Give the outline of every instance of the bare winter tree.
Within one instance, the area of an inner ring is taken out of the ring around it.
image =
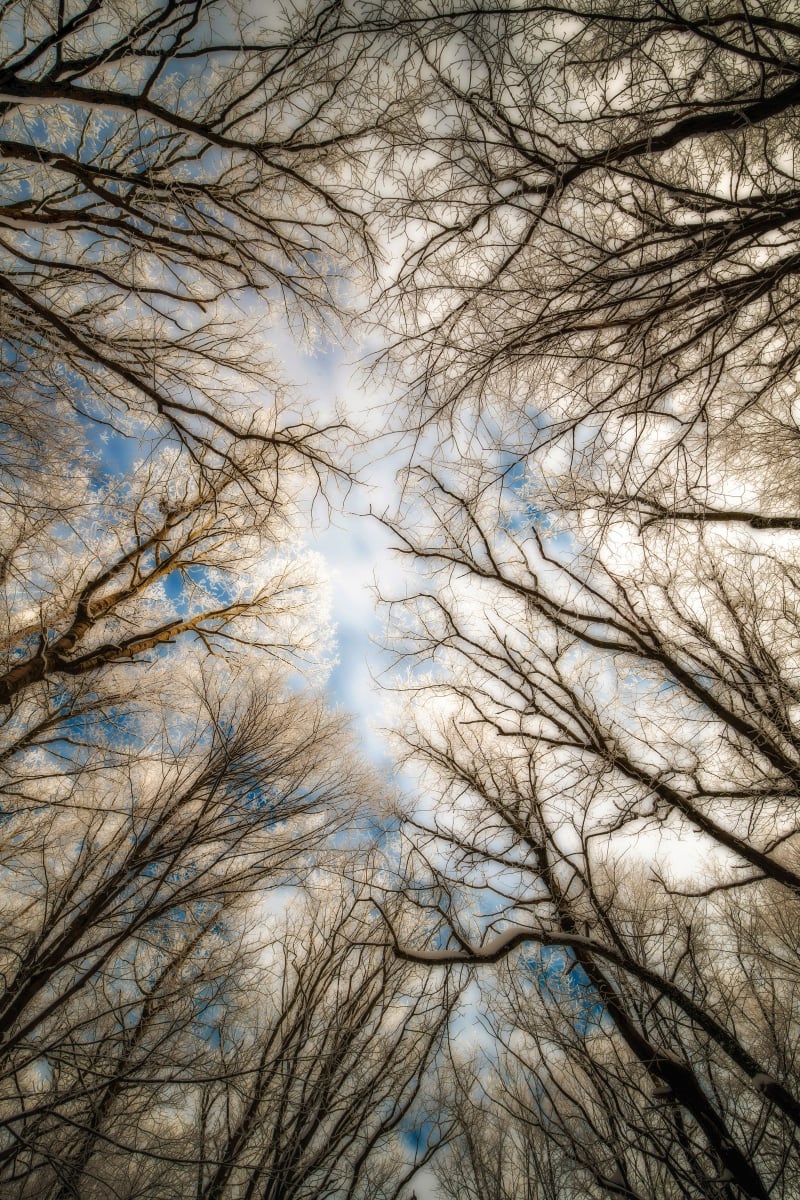
[[[3,195],[0,201],[0,291],[2,308],[4,393],[23,383],[25,404],[12,396],[5,419],[12,430],[31,429],[31,409],[54,427],[54,405],[64,401],[78,412],[128,431],[144,418],[192,447],[203,444],[222,454],[219,432],[258,441],[279,457],[298,453],[325,467],[331,446],[301,417],[243,403],[248,377],[269,393],[276,386],[261,349],[264,333],[248,336],[243,314],[254,295],[312,327],[341,315],[344,271],[365,255],[363,223],[357,212],[338,199],[329,152],[340,142],[357,141],[363,126],[357,102],[339,103],[338,91],[360,64],[353,40],[338,37],[338,6],[266,7],[258,21],[235,5],[208,0],[63,3],[43,2],[5,8],[1,23]]]
[[[477,412],[502,423],[504,450],[517,457],[540,445],[559,446],[581,495],[603,504],[640,506],[646,519],[678,510],[684,520],[729,518],[797,528],[797,497],[792,472],[782,467],[796,454],[796,153],[798,25],[793,5],[635,4],[457,5],[401,4],[381,11],[407,46],[403,80],[420,98],[385,140],[383,196],[376,205],[406,251],[388,285],[388,318],[397,332],[397,359],[424,418],[461,412],[469,429]],[[574,497],[575,482],[550,461],[546,474],[559,510]],[[758,467],[744,491],[739,484],[744,456]]]
[[[563,1104],[542,1100],[541,1129],[554,1120],[567,1153],[601,1179],[620,1171],[636,1195],[656,1194],[731,1197],[793,1194],[792,1142],[800,1113],[794,1082],[796,955],[776,952],[785,913],[796,914],[798,893],[796,681],[792,645],[797,597],[791,560],[751,546],[705,546],[695,526],[682,554],[656,540],[629,547],[626,562],[619,543],[582,555],[562,537],[539,533],[528,509],[492,487],[492,467],[462,464],[459,472],[420,480],[421,501],[399,531],[403,550],[413,555],[430,582],[412,601],[401,649],[407,661],[431,666],[406,684],[413,697],[403,741],[411,758],[426,765],[433,798],[407,820],[406,899],[422,909],[415,934],[407,911],[385,908],[398,953],[417,962],[481,964],[514,956],[517,974],[516,1031],[533,1030],[541,1057],[529,1054],[542,1096],[565,1093]],[[568,1105],[583,1096],[598,1132],[600,1158],[590,1149]],[[615,1137],[631,1150],[615,1166]],[[546,1075],[552,1062],[562,1064],[567,1078]],[[600,1104],[617,1096],[614,1122]],[[758,994],[766,976],[771,1000],[763,1006]],[[596,1081],[592,1102],[581,1071]],[[758,912],[778,908],[777,924]]]
[[[184,459],[170,451],[149,457],[126,478],[94,485],[77,466],[70,474],[71,504],[38,502],[34,519],[18,506],[8,508],[9,540],[5,563],[5,610],[0,703],[13,709],[34,687],[37,695],[60,690],[66,679],[95,678],[110,664],[143,663],[179,640],[199,642],[228,661],[241,649],[260,647],[272,655],[321,660],[325,653],[317,598],[312,595],[318,573],[312,557],[280,545],[292,528],[286,522],[298,490],[288,469],[277,476],[263,470],[261,454],[230,450],[222,467]],[[268,488],[273,493],[269,507],[262,502]]]
[[[71,1007],[62,1006],[17,1045],[17,1067],[4,1073],[4,1106],[8,1126],[2,1168],[9,1195],[66,1197],[101,1196],[396,1196],[437,1145],[413,1149],[414,1122],[428,1119],[419,1090],[449,1014],[436,985],[415,980],[404,966],[381,951],[353,948],[353,938],[365,936],[354,914],[354,898],[311,904],[297,897],[290,929],[280,929],[264,910],[256,921],[243,915],[265,892],[233,874],[207,899],[147,929],[144,924]],[[276,848],[273,861],[285,881],[288,861]]]
[[[202,1016],[214,1010],[236,965],[237,914],[266,888],[295,879],[307,866],[307,849],[322,824],[333,831],[358,798],[359,780],[330,768],[329,751],[342,740],[341,724],[312,701],[290,696],[278,678],[265,672],[255,693],[233,681],[202,679],[183,683],[183,720],[130,717],[123,735],[111,720],[105,727],[111,755],[98,743],[83,757],[70,753],[69,732],[76,740],[81,723],[73,720],[53,746],[6,759],[3,873],[3,1059],[6,1180],[20,1184],[52,1159],[57,1178],[64,1160],[58,1143],[90,1132],[94,1105],[124,1085],[129,1072],[180,1079],[195,1058],[203,1059]],[[200,1042],[185,1053],[175,1041],[193,1027]],[[30,1194],[42,1194],[40,1183],[29,1183]]]
[[[531,949],[487,989],[487,1020],[498,1047],[483,1063],[456,1062],[445,1107],[455,1115],[459,1132],[451,1154],[440,1162],[440,1186],[445,1197],[493,1196],[507,1200],[517,1196],[558,1200],[562,1197],[739,1195],[742,1182],[709,1171],[706,1156],[667,1088],[654,1089],[648,1072],[636,1068],[615,1035],[578,965],[561,953],[541,954]],[[678,905],[660,913],[661,929],[653,919],[652,898],[637,893],[638,915],[629,908],[624,928],[647,940],[649,951],[679,930],[694,970],[703,973],[697,990],[721,1005],[730,1019],[756,1034],[755,1012],[763,1034],[794,1050],[784,1022],[793,1020],[790,983],[781,958],[793,959],[781,906],[744,903],[742,914],[731,897],[715,910],[715,941],[686,928],[702,914]],[[618,991],[651,1031],[688,1054],[708,1094],[742,1132],[742,1147],[772,1164],[766,1180],[769,1194],[794,1196],[794,1168],[788,1164],[791,1135],[745,1091],[734,1099],[730,1091],[737,1087],[713,1043],[692,1038],[689,1026],[672,1018],[653,994],[645,999],[620,978]],[[731,958],[723,965],[726,936]]]
[[[308,905],[282,936],[269,930],[267,894],[276,887],[300,886],[346,827],[351,842],[368,797],[373,800],[382,786],[359,766],[341,719],[289,677],[290,663],[312,675],[326,660],[328,633],[316,562],[287,542],[298,481],[285,471],[274,483],[274,503],[265,513],[262,457],[236,447],[223,465],[189,461],[172,449],[150,454],[125,480],[91,481],[80,463],[69,472],[70,506],[56,491],[37,497],[27,513],[10,507],[4,602],[5,660],[0,756],[3,831],[0,1104],[4,1129],[0,1168],[8,1195],[73,1197],[271,1194],[291,1186],[295,1195],[349,1194],[394,1195],[434,1146],[408,1152],[422,1079],[448,1018],[433,981],[419,983],[381,950],[351,949],[366,936],[349,903]]]
[[[0,1023],[0,1174],[5,1192],[18,1197],[307,1196],[396,1197],[448,1132],[424,1107],[424,1079],[447,1025],[450,1004],[436,980],[419,976],[372,941],[363,900],[327,898],[332,886],[318,873],[346,854],[340,835],[352,844],[363,813],[383,786],[360,765],[342,719],[288,672],[298,664],[312,678],[327,662],[329,635],[318,564],[290,540],[302,476],[275,472],[257,449],[233,445],[223,460],[193,459],[172,446],[150,454],[123,479],[93,478],[80,458],[24,505],[9,505],[3,605],[4,654],[0,756],[2,909]],[[277,934],[267,898],[277,888],[305,886],[315,868],[316,904],[295,895],[293,921]],[[419,1144],[418,1122],[432,1133]]]
[[[205,1142],[201,1158],[208,1161],[197,1194],[207,1200],[239,1195],[270,1200],[277,1197],[400,1197],[419,1168],[447,1141],[449,1120],[431,1106],[426,1080],[449,1022],[452,1001],[440,979],[410,976],[407,966],[381,948],[363,944],[371,935],[363,896],[349,896],[332,924],[330,915],[303,910],[295,924],[296,942],[280,946],[276,975],[261,982],[257,1004],[251,1004],[253,1027],[245,1038],[235,1036],[230,1016],[224,1017],[225,1035],[220,1041],[219,1081],[206,1088],[202,1101],[208,1113],[202,1132]],[[424,1140],[416,1135],[421,1124],[427,1129]]]

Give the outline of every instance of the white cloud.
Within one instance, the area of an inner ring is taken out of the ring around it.
[[[395,596],[405,594],[412,570],[400,556],[391,555],[393,536],[376,517],[395,508],[401,494],[397,474],[407,456],[397,436],[383,433],[392,404],[392,396],[368,381],[357,360],[357,349],[348,354],[335,347],[307,353],[287,328],[272,326],[268,340],[287,377],[303,388],[311,415],[321,425],[343,416],[355,430],[355,465],[360,481],[348,491],[342,487],[331,498],[331,509],[318,502],[307,544],[322,557],[329,580],[330,616],[336,628],[338,662],[327,683],[332,702],[341,704],[353,714],[365,750],[378,761],[386,758],[386,742],[380,730],[384,696],[377,680],[388,665],[390,657],[372,639],[380,639],[386,622],[378,604],[376,590]]]

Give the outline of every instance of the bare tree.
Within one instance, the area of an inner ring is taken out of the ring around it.
[[[532,948],[486,987],[486,1020],[499,1047],[482,1063],[456,1062],[446,1106],[456,1117],[459,1136],[440,1164],[440,1185],[445,1196],[547,1197],[620,1197],[728,1195],[730,1183],[743,1183],[709,1171],[704,1151],[667,1088],[654,1088],[650,1077],[627,1057],[579,967],[561,952],[543,954]],[[731,896],[711,914],[677,905],[660,915],[674,923],[669,931],[653,922],[653,897],[638,891],[636,915],[629,908],[624,928],[647,937],[649,954],[667,938],[682,937],[707,1005],[718,1002],[730,1017],[757,1037],[777,1035],[774,1044],[795,1049],[784,1022],[793,1019],[792,989],[774,953],[780,945],[788,949],[780,907],[744,901],[744,920]],[[791,1136],[748,1091],[740,1092],[711,1043],[693,1040],[691,1029],[651,995],[645,1001],[623,980],[617,982],[626,1002],[659,1037],[688,1053],[706,1092],[743,1132],[741,1145],[771,1164],[766,1175],[770,1194],[794,1196]],[[708,932],[687,934],[685,919],[711,916],[716,917],[715,942],[709,945]],[[749,950],[761,964],[753,976],[741,936],[743,925],[748,927]]]
[[[335,918],[303,908],[294,921],[294,938],[279,946],[275,974],[261,983],[257,1003],[251,1003],[253,1027],[246,1038],[232,1036],[228,1014],[223,1019],[227,1034],[220,1041],[220,1080],[206,1089],[205,1160],[197,1195],[209,1200],[235,1195],[272,1200],[276,1197],[396,1197],[448,1136],[447,1125],[426,1098],[426,1073],[434,1063],[456,993],[448,998],[440,980],[415,976],[384,948],[363,944],[373,939],[364,924],[364,895],[344,896]],[[429,1131],[418,1148],[414,1121]]]
[[[416,1122],[435,1131],[438,1119],[424,1107],[424,1079],[447,1025],[451,1004],[437,982],[408,970],[365,932],[362,900],[325,900],[331,882],[314,877],[321,903],[295,898],[295,918],[281,935],[266,932],[270,890],[303,884],[346,852],[337,834],[353,843],[362,813],[384,785],[360,765],[341,716],[332,714],[307,684],[327,659],[329,634],[316,561],[291,541],[305,473],[275,472],[259,450],[233,444],[223,460],[189,457],[172,446],[150,454],[124,479],[91,477],[86,460],[73,463],[61,483],[5,510],[11,530],[3,592],[4,661],[0,752],[2,908],[0,1023],[0,1177],[8,1194],[23,1197],[322,1196],[396,1197],[438,1145],[436,1135],[417,1145]],[[305,669],[306,687],[288,670],[291,664]]]
[[[465,463],[447,479],[428,473],[399,535],[430,581],[411,601],[412,621],[399,645],[407,662],[433,663],[433,673],[406,684],[414,698],[403,739],[411,759],[427,764],[434,799],[407,820],[406,896],[423,910],[427,946],[386,901],[398,954],[429,964],[492,963],[513,954],[521,978],[531,973],[518,947],[538,946],[545,962],[555,953],[553,972],[583,981],[583,1003],[593,1008],[592,1071],[604,1074],[603,1096],[633,1080],[620,1126],[639,1154],[673,1163],[658,1194],[677,1195],[694,1179],[692,1195],[763,1196],[791,1188],[790,1146],[800,1111],[793,1083],[792,987],[780,984],[777,1008],[760,1012],[755,974],[771,961],[771,932],[753,933],[762,951],[740,952],[739,914],[775,904],[794,914],[798,898],[795,682],[791,643],[796,595],[792,564],[765,552],[754,560],[750,543],[723,559],[695,539],[693,557],[664,553],[663,543],[633,545],[630,563],[611,564],[596,550],[586,556],[531,527],[524,508],[492,488],[492,469]],[[574,1077],[580,1058],[580,997],[564,986],[559,1049]],[[674,856],[691,843],[702,857],[682,887],[674,881]],[[651,1136],[641,1109],[664,1096],[672,1107]],[[635,903],[625,898],[626,876],[642,877]],[[616,1083],[607,1082],[610,1052]],[[736,896],[729,910],[717,898]],[[795,976],[795,957],[784,968]]]
[[[787,6],[598,5],[438,6],[410,3],[381,7],[381,31],[406,49],[397,76],[410,99],[376,134],[376,160],[389,176],[376,183],[375,230],[391,233],[396,268],[384,291],[384,312],[397,337],[386,358],[401,363],[419,419],[448,417],[435,468],[410,475],[408,510],[392,524],[426,582],[392,611],[413,701],[402,736],[411,760],[427,765],[432,799],[409,817],[403,896],[381,902],[398,955],[420,963],[478,966],[514,956],[519,978],[532,971],[519,947],[535,945],[555,976],[580,981],[594,1018],[580,1036],[580,1001],[567,981],[557,1006],[537,995],[554,1031],[522,1057],[536,1078],[541,1137],[551,1119],[565,1156],[540,1185],[555,1187],[568,1159],[598,1195],[792,1196],[798,1101],[793,1082],[792,955],[774,962],[772,922],[757,926],[760,906],[795,912],[800,878],[797,859],[797,490],[791,467],[797,440],[795,330],[797,21]],[[703,861],[675,880],[675,859],[689,844]],[[759,1004],[758,970],[770,978],[771,1007]],[[527,1031],[520,999],[509,1024]],[[553,1054],[564,1069],[546,1074]]]
[[[45,415],[60,397],[82,414],[126,430],[145,418],[192,447],[203,445],[223,454],[220,432],[258,441],[277,457],[300,454],[326,468],[331,453],[319,431],[296,414],[286,418],[243,402],[248,376],[269,392],[280,386],[259,349],[264,334],[247,337],[241,311],[254,293],[311,325],[342,313],[342,273],[365,255],[362,218],[338,198],[329,161],[333,147],[363,134],[358,105],[342,105],[337,91],[360,64],[351,39],[338,38],[338,6],[269,7],[259,22],[216,0],[174,0],[121,7],[103,2],[59,4],[53,0],[4,11],[0,133],[4,164],[0,249],[4,390],[22,377],[27,394]]]
[[[398,953],[428,963],[489,963],[513,955],[520,989],[536,956],[566,981],[559,999],[518,998],[508,1025],[535,1043],[520,1061],[534,1077],[528,1123],[561,1146],[564,1159],[537,1167],[525,1186],[626,1195],[792,1195],[791,1143],[799,1112],[792,1084],[791,1000],[763,929],[751,958],[740,954],[739,914],[778,903],[794,913],[797,894],[796,552],[797,495],[789,464],[795,443],[793,131],[797,98],[794,14],[782,9],[579,5],[433,9],[415,3],[392,10],[408,46],[406,70],[423,98],[386,156],[397,191],[382,210],[387,221],[406,221],[407,251],[386,295],[407,380],[424,416],[447,415],[449,441],[433,470],[418,471],[406,512],[393,527],[428,582],[393,611],[403,661],[422,673],[405,683],[414,698],[403,738],[413,761],[428,764],[433,799],[407,820],[406,897],[426,913],[415,935],[404,905],[385,906]],[[782,996],[759,1024],[755,963]],[[704,859],[681,885],[673,877],[675,859],[693,842]],[[576,978],[598,1015],[584,1037]],[[638,910],[625,899],[626,874],[638,875]],[[505,1104],[503,1074],[488,1106]],[[422,162],[406,151],[426,140]]]
[[[123,759],[116,727],[106,731],[114,751],[107,763],[99,747],[77,770],[58,772],[58,754],[17,765],[30,798],[38,778],[40,802],[5,814],[2,1057],[7,1180],[21,1183],[51,1160],[69,1176],[58,1139],[95,1132],[92,1122],[132,1076],[152,1077],[163,1093],[190,1073],[193,1060],[206,1064],[213,1044],[203,1027],[224,996],[237,963],[238,914],[267,888],[299,879],[309,869],[309,848],[351,816],[365,782],[333,765],[331,757],[342,744],[341,721],[321,711],[317,702],[289,694],[278,678],[263,675],[258,695],[228,679],[222,687],[226,699],[214,699],[215,685],[202,677],[193,715],[186,680],[183,729],[174,716],[149,731],[141,721],[129,727],[127,754]],[[193,1028],[196,1040],[185,1050],[180,1038]]]
[[[298,491],[291,473],[264,471],[262,456],[231,450],[223,467],[183,461],[173,452],[149,456],[130,477],[98,486],[86,481],[81,504],[74,473],[72,512],[57,503],[48,509],[41,503],[34,529],[25,519],[6,555],[6,610],[0,702],[9,706],[36,684],[59,688],[67,678],[94,677],[110,664],[142,662],[180,639],[199,641],[214,653],[229,657],[239,648],[259,646],[273,655],[311,656],[322,626],[311,614],[317,606],[309,593],[316,581],[313,560],[301,552],[280,548],[280,538],[289,532],[286,521]],[[272,494],[269,506],[262,502],[268,488]]]
[[[419,381],[436,405],[460,396],[485,401],[492,392],[551,413],[608,412],[615,406],[697,417],[722,382],[736,377],[750,400],[791,377],[794,366],[795,176],[792,150],[798,99],[796,14],[786,5],[696,8],[690,4],[573,4],[431,8],[423,3],[390,8],[409,45],[409,69],[423,91],[411,143],[427,145],[424,174],[399,144],[392,159],[399,186],[395,210],[420,222],[398,275],[397,300],[419,341]]]
[[[251,656],[245,682],[213,660],[176,670],[158,713],[156,689],[118,698],[116,719],[107,692],[86,716],[77,704],[4,759],[2,997],[0,1001],[0,1110],[5,1132],[0,1150],[0,1176],[9,1195],[66,1197],[147,1196],[396,1196],[435,1149],[437,1117],[425,1110],[424,1079],[448,1022],[451,1005],[437,980],[416,977],[365,930],[365,901],[354,894],[336,899],[326,876],[314,877],[315,902],[296,892],[287,929],[275,929],[268,891],[303,884],[316,866],[329,868],[336,835],[347,829],[351,843],[359,812],[381,787],[359,764],[338,717]],[[429,1141],[415,1149],[417,1122],[432,1130]]]
[[[298,895],[289,928],[262,912],[258,929],[233,913],[233,883],[190,936],[185,923],[172,922],[173,949],[165,937],[138,946],[135,962],[126,956],[124,978],[114,1004],[108,981],[85,1002],[68,1035],[62,1009],[31,1068],[19,1070],[5,1100],[10,1118],[3,1168],[10,1194],[60,1197],[117,1195],[140,1196],[397,1196],[437,1143],[415,1154],[401,1135],[428,1118],[420,1086],[449,1016],[436,984],[419,985],[396,959],[387,961],[384,951],[354,948],[354,897],[312,903]],[[128,978],[133,965],[142,990],[136,995]]]

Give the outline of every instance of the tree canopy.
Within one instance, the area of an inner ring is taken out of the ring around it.
[[[406,1200],[431,1182],[446,1200],[793,1200],[798,1196],[800,807],[798,384],[798,17],[786,0],[538,4],[410,0],[237,4],[224,0],[11,0],[0,12],[0,1191],[18,1200]],[[390,653],[386,739],[394,766],[369,761],[326,684],[340,647],[330,613],[331,569],[310,538],[315,496],[359,495],[371,379],[388,380],[398,488],[358,505],[383,523],[405,568],[380,586]],[[349,413],[305,396],[280,353],[287,337],[319,353],[368,354],[373,373]]]

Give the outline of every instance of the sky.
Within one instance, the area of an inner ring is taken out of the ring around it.
[[[288,329],[271,327],[268,339],[288,378],[302,386],[315,419],[328,420],[339,406],[364,437],[357,461],[360,483],[328,509],[325,504],[316,504],[313,525],[305,537],[306,544],[323,556],[330,581],[331,615],[336,627],[338,661],[327,683],[330,700],[351,712],[363,748],[372,759],[388,765],[384,738],[380,731],[381,713],[386,697],[378,681],[390,664],[390,656],[378,644],[386,622],[377,600],[376,588],[393,595],[404,593],[409,577],[405,558],[392,552],[392,536],[371,513],[394,509],[400,495],[397,474],[405,459],[396,435],[380,435],[392,401],[390,393],[367,381],[364,360],[356,349],[325,348],[311,353],[299,347]]]

